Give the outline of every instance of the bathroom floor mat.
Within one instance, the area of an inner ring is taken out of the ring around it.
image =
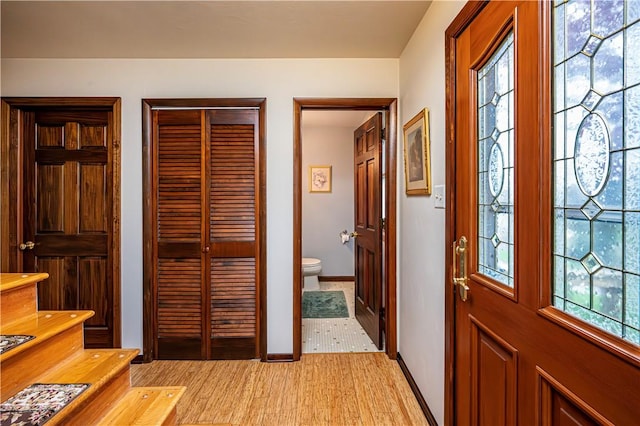
[[[345,296],[343,291],[304,291],[302,302],[302,313],[303,318],[348,318],[349,314]]]

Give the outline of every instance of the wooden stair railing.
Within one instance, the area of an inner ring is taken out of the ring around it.
[[[49,276],[45,273],[26,274],[16,273],[1,273],[0,278],[0,335],[29,335],[35,338],[0,354],[0,402],[4,402],[33,383],[45,383],[49,384],[82,383],[90,386],[47,421],[47,425],[176,425],[176,403],[185,391],[184,386],[131,388],[130,363],[138,353],[138,349],[83,349],[83,322],[95,314],[91,311],[37,311],[37,284]]]

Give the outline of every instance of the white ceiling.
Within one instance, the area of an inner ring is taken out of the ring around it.
[[[328,0],[248,1],[244,0],[226,1],[219,0],[197,1],[177,0],[167,1],[52,1],[1,0],[1,53],[3,58],[398,58],[431,2],[422,0],[360,0],[332,1]]]

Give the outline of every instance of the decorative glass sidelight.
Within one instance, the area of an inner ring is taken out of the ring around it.
[[[514,33],[510,33],[488,62],[477,73],[477,89],[478,127],[477,132],[478,154],[478,271],[509,287],[513,287],[514,267],[514,231],[514,81]]]
[[[640,344],[640,14],[640,1],[606,0],[554,1],[553,22],[553,57],[554,173],[553,186],[554,249],[553,304],[566,312],[635,344]]]

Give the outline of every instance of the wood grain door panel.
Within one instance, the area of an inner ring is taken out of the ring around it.
[[[201,303],[202,297],[201,280],[201,260],[197,258],[174,258],[169,256],[158,259],[157,310],[157,351],[160,359],[202,359],[203,355],[202,346],[202,312]]]
[[[558,426],[597,426],[602,424],[595,421],[578,408],[568,400],[558,393],[554,393],[552,401],[552,414],[548,424]]]
[[[213,259],[211,265],[211,318],[210,333],[211,339],[210,350],[212,359],[251,359],[256,357],[256,265],[255,258],[229,257]]]
[[[114,347],[114,322],[113,305],[115,301],[111,283],[110,225],[113,219],[112,192],[109,180],[113,169],[109,161],[107,140],[111,140],[113,117],[110,111],[44,111],[26,113],[23,128],[26,137],[24,147],[24,239],[36,242],[34,249],[23,253],[23,266],[25,271],[35,270],[50,273],[50,279],[38,287],[38,301],[40,310],[55,309],[67,310],[78,309],[90,309],[95,311],[95,316],[85,322],[85,346],[90,347]]]
[[[474,317],[470,315],[471,329],[471,389],[472,395],[471,424],[478,425],[508,425],[516,423],[516,413],[517,367],[518,351],[510,345]]]
[[[355,241],[355,282],[356,300],[355,305],[356,317],[378,349],[382,349],[383,341],[382,333],[383,329],[381,314],[382,306],[382,249],[381,245],[382,239],[381,223],[382,213],[381,177],[382,145],[381,137],[382,127],[382,113],[377,113],[354,132],[355,228],[358,235]]]
[[[583,400],[565,386],[556,378],[552,376],[539,366],[536,368],[537,372],[539,399],[539,414],[540,418],[539,423],[542,426],[592,426],[599,425],[612,426],[614,425]]]

